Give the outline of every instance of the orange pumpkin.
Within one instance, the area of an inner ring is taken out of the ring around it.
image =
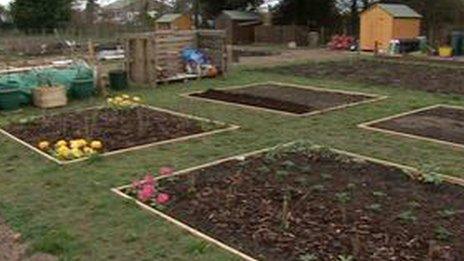
[[[213,67],[209,68],[208,72],[208,76],[212,78],[215,78],[218,74],[218,70],[215,66],[211,66]]]

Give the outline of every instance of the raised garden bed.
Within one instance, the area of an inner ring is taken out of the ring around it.
[[[64,141],[84,139],[88,141],[93,140],[99,142],[102,156],[112,155],[134,150],[206,136],[221,132],[237,129],[239,126],[232,125],[158,108],[147,106],[137,106],[136,108],[126,109],[118,109],[106,107],[93,108],[81,111],[75,111],[27,119],[3,127],[0,132],[60,164],[66,164],[81,161],[88,158],[68,160],[57,159],[48,153],[38,149],[45,140],[47,144],[57,144]]]
[[[139,206],[152,212],[200,237],[248,260],[457,260],[464,255],[464,212],[463,187],[442,181],[450,178],[431,172],[419,174],[415,169],[346,152],[298,143],[280,148],[260,151],[215,162],[179,172],[171,176],[162,176],[154,181],[149,179],[112,190],[119,195],[137,202]],[[154,185],[153,193],[161,193],[155,198],[146,197],[147,193],[138,191],[138,186],[149,183]],[[455,183],[464,185],[464,181],[454,179]]]
[[[264,71],[274,73],[320,79],[328,79],[340,81],[348,81],[366,84],[384,85],[408,89],[412,89],[431,92],[459,94],[464,94],[464,90],[461,85],[464,80],[464,71],[459,68],[455,68],[435,66],[400,63],[369,59],[355,59],[350,60],[303,64],[263,69]]]
[[[229,104],[249,108],[270,111],[286,115],[299,116],[308,116],[343,108],[376,101],[386,98],[380,96],[368,94],[335,90],[330,90],[312,87],[272,82],[260,83],[223,89],[212,89],[202,92],[197,92],[185,94],[183,96],[199,99],[204,99],[210,101]]]
[[[435,142],[458,147],[464,148],[464,107],[451,106],[445,105],[435,105],[381,119],[361,124],[360,127],[365,129],[377,131],[385,133]]]

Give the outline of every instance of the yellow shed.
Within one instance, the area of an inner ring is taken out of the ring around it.
[[[371,51],[375,50],[376,42],[377,42],[379,50],[386,50],[388,47],[391,40],[396,39],[412,39],[418,37],[420,34],[420,25],[422,16],[411,8],[406,5],[400,4],[376,4],[363,12],[360,17],[360,47],[362,50]]]
[[[165,14],[155,21],[157,31],[158,30],[189,30],[193,29],[193,24],[192,20],[189,15],[183,14]]]

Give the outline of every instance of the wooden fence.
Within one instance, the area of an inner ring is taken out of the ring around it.
[[[298,46],[308,46],[308,33],[310,32],[310,28],[305,26],[287,25],[280,26],[274,25],[264,25],[255,27],[255,43],[274,44],[286,44],[293,41],[297,43]]]
[[[72,42],[79,46],[80,45],[87,47],[87,42],[90,40],[95,43],[117,42],[124,39],[125,35],[132,33],[136,33],[149,31],[153,31],[153,28],[142,26],[130,26],[107,24],[109,25],[97,25],[89,27],[71,27],[56,29],[30,29],[26,31],[21,31],[14,29],[6,29],[0,30],[0,49],[7,53],[12,54],[38,55],[41,54],[64,54],[69,50],[66,46],[66,42]]]

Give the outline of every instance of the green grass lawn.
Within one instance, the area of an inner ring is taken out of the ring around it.
[[[0,215],[31,244],[32,250],[51,253],[68,260],[237,260],[237,258],[192,236],[114,195],[110,188],[127,184],[149,172],[169,163],[179,169],[191,167],[221,158],[299,139],[307,139],[319,144],[416,167],[426,164],[436,165],[442,173],[464,178],[464,160],[464,150],[434,143],[371,132],[357,128],[357,124],[425,106],[441,103],[464,105],[464,97],[434,94],[380,86],[371,86],[342,82],[334,82],[237,70],[226,80],[204,80],[187,84],[165,85],[157,89],[133,89],[128,93],[140,95],[151,105],[230,123],[242,125],[240,130],[180,143],[146,149],[64,167],[60,167],[28,149],[0,135],[0,161],[2,168],[0,172]],[[389,99],[316,116],[303,118],[289,117],[271,113],[182,98],[178,94],[196,90],[245,84],[268,80],[311,85],[333,89],[351,90],[389,96]],[[9,120],[40,114],[40,110],[29,108],[22,112],[0,116],[0,124],[6,124]],[[67,109],[101,104],[103,100],[94,99],[89,101],[72,103]]]

